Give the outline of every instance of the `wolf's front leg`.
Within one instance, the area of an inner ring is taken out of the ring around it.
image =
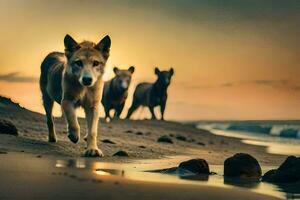
[[[98,106],[94,106],[96,107],[86,108],[85,107],[85,111],[87,122],[88,127],[87,144],[87,149],[85,153],[85,156],[88,157],[103,157],[103,154],[101,150],[99,148],[98,150],[97,139],[97,135],[99,116],[99,110]]]
[[[74,143],[76,143],[79,141],[80,137],[80,129],[76,114],[75,107],[72,101],[68,100],[62,100],[61,105],[62,109],[67,120],[68,126],[68,136],[70,140]]]

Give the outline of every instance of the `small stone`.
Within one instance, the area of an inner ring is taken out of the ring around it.
[[[0,135],[1,133],[3,134],[7,134],[16,136],[18,135],[18,131],[15,125],[13,124],[12,123],[12,122],[4,120],[1,119],[0,122]]]
[[[196,143],[201,146],[205,146],[205,143],[200,142]]]
[[[125,131],[125,133],[133,133],[133,131],[132,130],[129,130]]]
[[[158,138],[157,142],[165,143],[169,143],[172,144],[173,142],[171,138],[166,135],[163,135],[165,136],[160,136],[162,137]]]
[[[143,133],[139,131],[134,134],[138,135],[143,135]]]
[[[108,139],[106,139],[102,140],[103,143],[116,144],[116,143]]]
[[[139,148],[145,149],[146,147],[142,145],[140,145]]]
[[[179,135],[178,136],[177,134],[176,139],[182,141],[186,141],[187,140],[185,136]]]
[[[114,156],[127,157],[129,156],[128,153],[122,150],[119,151],[112,155]]]
[[[35,157],[39,158],[42,158],[42,155],[38,155]]]
[[[210,173],[209,166],[206,160],[197,158],[199,159],[193,159],[186,161],[180,163],[178,167],[189,171],[196,174],[208,174]]]

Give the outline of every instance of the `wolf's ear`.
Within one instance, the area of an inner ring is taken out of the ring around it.
[[[129,67],[128,71],[132,74],[134,73],[135,69],[135,68],[136,67],[133,66]]]
[[[115,74],[117,74],[119,70],[117,67],[114,67],[113,70]]]
[[[169,72],[173,77],[174,73],[174,69],[171,67],[169,71]]]
[[[73,53],[80,48],[80,46],[71,36],[67,34],[64,39],[65,53],[67,58],[70,58]]]
[[[156,66],[155,68],[155,74],[158,75],[159,75],[160,71]]]
[[[110,50],[111,42],[111,40],[109,36],[107,35],[94,47],[102,53],[106,60],[107,58],[108,60]]]

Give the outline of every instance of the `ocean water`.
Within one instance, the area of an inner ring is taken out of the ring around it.
[[[204,121],[195,123],[198,129],[203,129],[208,130],[214,134],[224,136],[240,138],[244,144],[249,144],[263,146],[265,146],[269,153],[285,155],[291,155],[300,156],[300,121],[296,120],[292,121],[287,121],[281,120],[283,121]]]

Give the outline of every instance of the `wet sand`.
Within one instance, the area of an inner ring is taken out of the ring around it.
[[[244,189],[236,188],[224,188],[202,185],[164,183],[132,180],[123,176],[125,172],[120,172],[118,176],[112,174],[98,169],[108,167],[99,163],[95,165],[91,164],[91,168],[87,168],[80,163],[72,162],[66,160],[67,166],[60,165],[63,159],[58,162],[53,156],[39,157],[33,154],[23,153],[9,153],[0,155],[0,175],[1,179],[0,184],[0,199],[101,199],[147,199],[151,200],[156,199],[174,200],[175,199],[197,199],[218,200],[222,199],[226,200],[255,199],[274,200],[278,198],[255,193]]]

